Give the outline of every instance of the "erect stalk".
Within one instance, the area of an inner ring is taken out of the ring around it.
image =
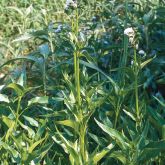
[[[122,61],[122,67],[125,67],[127,62],[127,58],[128,54],[127,56],[128,52],[128,36],[124,35],[124,51]],[[125,14],[124,29],[128,28],[127,27],[128,17],[128,12],[127,14],[128,10],[127,12],[128,8],[128,4],[127,0],[125,0]]]
[[[117,123],[119,118],[120,109],[121,109],[120,99],[119,97],[117,102],[116,109],[116,113],[115,116],[116,114],[115,118],[114,127],[115,129],[117,127]]]
[[[76,9],[76,20],[74,26],[75,24],[74,28],[76,37],[77,38],[76,43],[76,49],[74,53],[74,67],[75,81],[76,91],[77,91],[76,95],[76,99],[78,107],[77,108],[79,109],[77,109],[79,121],[79,138],[80,152],[82,159],[82,160],[85,164],[86,160],[86,149],[85,145],[86,129],[86,125],[83,120],[83,112],[81,108],[81,101],[80,84],[80,61],[79,56],[80,58],[79,46],[78,39],[79,23],[79,18],[78,9]]]
[[[120,70],[119,71],[118,77],[120,81],[120,83],[123,87],[125,83],[125,70],[121,69],[125,67],[127,63],[128,51],[128,40],[129,40],[128,36],[124,35],[124,45],[123,43],[124,49],[123,56],[121,56],[119,66]]]
[[[19,117],[19,113],[20,109],[22,96],[20,97],[19,95],[18,100],[16,113],[16,117],[15,128],[16,129]]]
[[[86,153],[85,148],[86,150],[85,146],[85,142],[86,132],[86,125],[82,122],[80,125],[80,136],[79,134],[80,138],[80,151],[82,158],[83,162],[86,162],[87,157],[86,159]]]
[[[53,42],[53,37],[52,30],[49,35],[50,40],[49,38],[51,52],[52,54],[52,59],[54,63],[55,61],[54,49]]]
[[[136,49],[134,46],[134,68],[135,82],[135,107],[136,111],[137,121],[139,121],[139,108],[138,93],[138,70],[137,66],[138,68],[137,64]]]
[[[76,65],[75,66],[75,80],[77,92],[77,100],[79,112],[80,110],[81,112],[80,107],[81,103],[80,88],[80,75],[79,60],[79,48],[78,43],[76,43],[76,47],[75,58],[74,56],[75,60],[76,61],[74,61]],[[79,18],[77,17],[79,17],[78,13],[78,9],[76,9],[76,24],[75,31],[77,39],[78,39],[79,21],[78,23]]]
[[[43,67],[43,82],[44,92],[45,97],[47,92],[46,78],[46,58],[44,56]]]

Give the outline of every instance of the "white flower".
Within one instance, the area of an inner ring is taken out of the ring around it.
[[[141,55],[145,55],[145,51],[144,50],[140,50],[138,53]]]
[[[128,28],[124,30],[124,34],[128,36],[129,40],[129,41],[132,45],[134,42],[135,36],[135,32],[133,28],[131,27],[129,28]]]
[[[136,35],[135,34],[135,33],[132,27],[130,28],[128,28],[124,30],[124,34],[128,36],[128,37]]]
[[[66,0],[65,9],[66,10],[67,10],[71,7],[72,8],[77,8],[77,1],[75,0]]]

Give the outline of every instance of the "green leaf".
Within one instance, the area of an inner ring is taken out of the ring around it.
[[[79,123],[75,121],[69,120],[65,120],[61,121],[56,121],[55,123],[67,126],[73,128],[77,133],[78,131]]]
[[[151,108],[148,108],[148,111],[150,115],[151,115],[154,120],[156,120],[158,124],[162,126],[163,125],[165,125],[165,121],[161,115],[157,112]]]
[[[132,120],[136,121],[136,119],[135,115],[123,109],[123,110]]]
[[[130,145],[128,139],[119,132],[118,131],[107,126],[101,123],[95,119],[96,122],[101,129],[105,132],[110,135],[110,137],[116,141],[120,148],[121,147],[123,149],[129,149],[127,148],[131,146]]]
[[[8,7],[7,8],[7,9],[11,9],[11,10],[15,11],[20,14],[21,17],[25,16],[24,15],[24,13],[22,12],[23,11],[18,8],[19,7],[10,6]]]
[[[29,147],[28,152],[28,153],[32,153],[35,148],[41,143],[44,141],[47,136],[45,136],[45,137],[34,143]]]
[[[161,154],[159,153],[165,153],[165,140],[161,140],[163,141],[151,142],[144,147],[138,158],[138,160],[140,163],[144,163],[154,158],[159,155]]]
[[[162,128],[162,139],[165,140],[165,125],[163,125]]]
[[[139,135],[140,138],[137,144],[137,148],[140,150],[144,147],[146,139],[148,133],[149,127],[149,121],[147,120],[144,124],[144,128],[142,133],[140,134],[142,135]]]
[[[18,158],[19,157],[19,153],[14,149],[10,146],[4,142],[3,143],[0,139],[0,146],[1,146],[11,154],[14,158]]]
[[[125,165],[126,165],[127,161],[127,157],[123,152],[119,151],[115,151],[111,153],[110,156],[111,157],[116,159],[120,161]]]
[[[35,132],[33,131],[34,130],[29,127],[25,125],[19,121],[18,121],[20,125],[23,129],[27,130],[29,135],[31,138],[35,136]]]
[[[7,126],[9,128],[13,125],[14,121],[5,116],[2,115],[2,120]]]
[[[154,56],[153,58],[151,58],[147,60],[140,64],[141,70],[143,68],[155,58]]]
[[[26,41],[32,38],[33,36],[31,34],[27,33],[24,33],[26,34],[22,35],[11,42],[14,42],[12,43],[17,42],[21,42]]]
[[[165,107],[165,102],[161,101],[161,100],[154,96],[153,96],[158,102],[161,106]]]
[[[82,162],[81,158],[78,152],[74,147],[74,146],[70,141],[66,140],[64,136],[59,132],[57,128],[56,128],[58,133],[60,137],[62,142],[64,143],[60,144],[64,149],[65,151],[67,148],[67,151],[70,155],[73,159],[74,157],[74,160],[77,164],[82,165],[83,165]],[[55,136],[51,138],[56,141],[54,142],[57,142],[57,140]]]
[[[103,147],[104,146],[105,146],[103,139],[101,139],[101,137],[95,135],[89,132],[88,135],[89,133],[89,135],[98,145]]]
[[[24,88],[22,86],[15,83],[12,83],[8,85],[7,88],[11,88],[12,89],[16,92],[18,96],[23,96],[24,92]]]
[[[111,143],[110,145],[109,145],[100,152],[96,153],[93,158],[93,163],[96,164],[104,157],[105,157],[108,152],[111,151],[112,147],[113,149],[115,145]]]
[[[38,97],[32,98],[32,99],[28,101],[28,106],[31,106],[33,104],[48,104],[49,100],[49,97],[47,96],[41,96],[43,97]]]
[[[12,120],[5,116],[2,116],[2,120],[7,126],[9,128],[6,132],[5,140],[7,141],[9,137],[13,131],[13,129],[15,125],[15,121]]]
[[[11,63],[15,62],[13,61],[26,60],[36,62],[38,62],[38,59],[36,57],[29,55],[30,56],[25,56],[16,58],[9,60],[0,66],[0,69],[5,66],[10,64]]]
[[[96,70],[102,74],[110,81],[114,88],[117,93],[119,89],[119,87],[118,86],[113,79],[106,74],[93,63],[91,62],[86,62],[82,60],[80,60],[80,64],[82,64],[86,66],[95,70]]]
[[[30,13],[32,13],[33,9],[32,3],[25,11],[26,18]]]
[[[7,95],[1,94],[0,95],[0,102],[4,102],[9,103],[10,102]]]
[[[22,116],[33,126],[38,127],[39,125],[37,121],[32,118],[27,116]]]

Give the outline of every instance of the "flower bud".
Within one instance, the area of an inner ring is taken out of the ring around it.
[[[128,36],[129,40],[130,43],[133,44],[134,44],[135,38],[135,32],[133,28],[131,27],[132,28],[128,28],[124,30],[124,34]]]

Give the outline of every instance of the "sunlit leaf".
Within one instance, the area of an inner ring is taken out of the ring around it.
[[[10,102],[7,95],[1,94],[0,95],[0,102],[4,102],[9,103]]]
[[[95,119],[96,122],[101,129],[105,132],[111,136],[109,137],[111,137],[118,143],[119,147],[123,148],[124,149],[128,149],[128,147],[130,147],[128,139],[119,132],[116,130],[105,125],[101,123]]]
[[[43,97],[38,97],[32,98],[32,99],[28,101],[28,106],[32,105],[33,104],[48,104],[49,100],[49,97],[47,96],[41,96]]]
[[[30,117],[26,116],[23,115],[24,118],[33,126],[38,127],[39,126],[38,122],[34,119]]]
[[[113,149],[115,145],[113,144],[111,144],[109,145],[101,151],[97,153],[96,154],[93,158],[93,163],[96,164],[104,157],[106,156],[106,154],[112,150],[112,147]]]

